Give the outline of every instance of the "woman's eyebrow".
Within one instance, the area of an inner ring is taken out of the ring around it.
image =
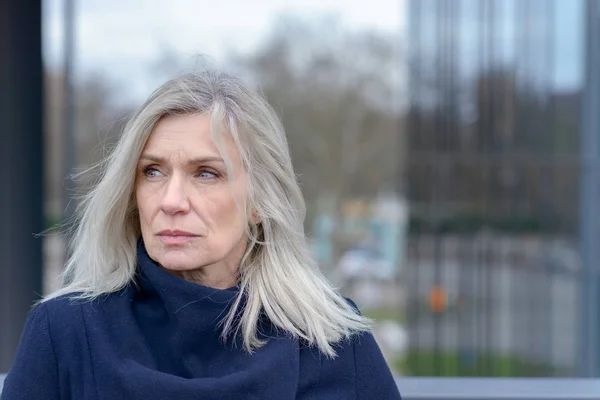
[[[150,161],[158,163],[164,163],[165,161],[166,160],[162,157],[150,154],[142,154],[140,157],[140,161],[143,160]]]
[[[224,161],[221,157],[215,156],[208,156],[204,157],[197,157],[193,158],[188,161],[189,164],[200,164],[208,162],[217,162],[224,163]]]
[[[187,164],[194,164],[192,165],[200,164],[208,162],[217,162],[224,163],[224,161],[221,157],[215,156],[205,156],[203,157],[195,157],[189,160]],[[166,159],[163,157],[151,154],[142,154],[139,160],[144,160],[159,163],[165,163]]]

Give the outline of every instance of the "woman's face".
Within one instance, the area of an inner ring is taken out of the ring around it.
[[[165,269],[177,275],[183,276],[198,272],[206,285],[217,287],[230,287],[235,279],[240,261],[246,248],[247,238],[245,228],[247,224],[244,214],[238,204],[242,205],[248,176],[241,164],[238,151],[229,134],[223,137],[223,147],[231,164],[233,176],[228,179],[225,163],[211,136],[209,115],[164,116],[155,127],[146,144],[138,163],[136,182],[136,196],[142,235],[148,254]]]

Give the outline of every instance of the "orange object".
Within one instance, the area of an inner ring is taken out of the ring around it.
[[[448,301],[446,292],[443,288],[439,286],[432,287],[429,297],[429,305],[432,311],[437,313],[445,311],[447,307]]]

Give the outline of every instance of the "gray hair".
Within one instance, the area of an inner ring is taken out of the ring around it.
[[[134,279],[136,268],[136,244],[141,232],[134,193],[136,166],[144,146],[155,125],[165,115],[210,114],[213,139],[225,157],[218,140],[221,133],[230,134],[238,147],[243,165],[248,174],[247,197],[244,201],[243,211],[253,210],[261,223],[248,225],[248,246],[239,268],[240,291],[222,324],[222,339],[241,333],[245,349],[251,353],[265,344],[257,335],[259,317],[263,311],[273,324],[296,338],[316,347],[327,356],[335,356],[334,344],[370,327],[371,321],[360,315],[331,285],[321,273],[312,255],[304,232],[305,204],[294,173],[284,130],[279,118],[260,93],[237,78],[223,72],[209,70],[182,75],[165,83],[151,95],[126,125],[122,136],[111,154],[99,164],[101,174],[96,184],[82,199],[77,210],[77,223],[70,242],[70,255],[65,266],[62,287],[44,300],[67,294],[80,299],[93,299],[101,295],[121,290]]]

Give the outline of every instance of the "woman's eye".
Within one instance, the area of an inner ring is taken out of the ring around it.
[[[201,170],[198,175],[200,178],[205,179],[214,179],[218,177],[218,175],[216,172],[208,170]]]
[[[148,167],[143,170],[144,175],[148,177],[158,177],[162,175],[162,173],[158,170],[156,168],[150,167]]]

